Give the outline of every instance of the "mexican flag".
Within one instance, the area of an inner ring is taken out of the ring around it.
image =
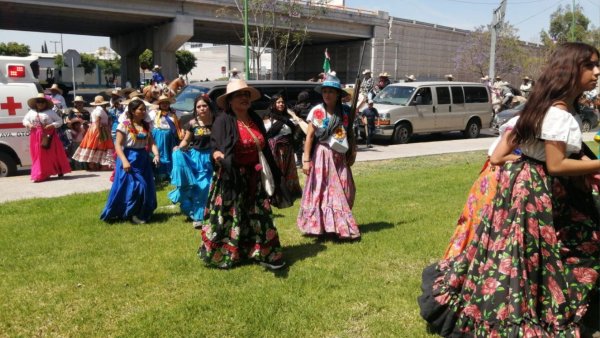
[[[325,74],[329,73],[331,69],[330,62],[330,56],[326,47],[324,55],[325,56],[323,64],[323,71]]]

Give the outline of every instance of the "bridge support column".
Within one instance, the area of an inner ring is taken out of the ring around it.
[[[177,15],[172,22],[162,25],[154,30],[152,36],[153,56],[154,64],[162,66],[161,71],[163,75],[169,82],[178,76],[175,52],[182,45],[190,39],[194,34],[194,21],[192,17],[183,15]]]
[[[135,32],[110,38],[110,42],[111,48],[121,56],[121,86],[125,87],[125,82],[130,81],[133,87],[137,88],[140,82],[140,75],[139,56],[146,48],[145,38],[146,36],[145,32],[141,31],[142,32]]]

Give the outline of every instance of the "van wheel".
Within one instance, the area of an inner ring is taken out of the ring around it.
[[[392,136],[392,143],[395,144],[404,144],[409,142],[412,133],[411,128],[407,123],[399,123],[401,124],[397,125]]]
[[[591,122],[587,120],[584,120],[582,123],[581,131],[584,132],[588,132],[592,129],[591,126]]]
[[[481,127],[480,123],[475,119],[471,119],[468,123],[465,130],[464,129],[463,133],[466,138],[476,138],[480,135]]]
[[[12,176],[16,174],[17,168],[16,163],[12,157],[5,153],[1,152],[0,153],[0,177],[3,177]]]

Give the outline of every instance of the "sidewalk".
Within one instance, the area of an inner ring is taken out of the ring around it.
[[[0,178],[0,203],[16,200],[38,197],[54,197],[77,193],[95,192],[109,190],[111,186],[110,177],[111,171],[94,172],[82,171],[75,171],[59,179],[55,177],[47,181],[39,183],[32,183],[28,174],[19,176]],[[473,151],[487,150],[496,137],[482,137],[475,139],[455,139],[444,141],[419,142],[399,145],[376,145],[372,148],[367,148],[363,145],[359,145],[359,150],[357,154],[357,161],[372,161],[440,154]],[[583,134],[584,141],[592,141],[596,131]]]

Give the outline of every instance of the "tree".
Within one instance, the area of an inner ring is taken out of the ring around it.
[[[179,50],[175,52],[176,57],[176,61],[178,69],[178,73],[182,75],[187,75],[192,69],[196,67],[196,63],[197,59],[194,54],[189,51],[185,50]]]
[[[54,59],[54,63],[56,67],[56,68],[60,69],[61,68],[65,65],[64,62],[63,55],[59,54],[57,54]]]
[[[81,66],[83,67],[85,75],[86,74],[93,74],[96,69],[96,67],[98,63],[98,61],[94,55],[85,53],[81,53]]]
[[[327,0],[317,0],[309,4],[298,4],[293,0],[247,0],[248,5],[249,37],[248,43],[251,47],[254,67],[257,79],[260,75],[260,63],[261,57],[269,46],[273,46],[277,52],[281,52],[280,56],[286,59],[283,62],[284,76],[295,61],[302,49],[304,42],[308,37],[307,27],[312,19],[325,12]],[[239,21],[243,21],[243,15],[244,11],[243,0],[234,0],[235,8],[225,7],[216,12],[221,16],[228,15],[234,15]],[[245,42],[245,37],[240,36],[241,43]]]
[[[567,7],[559,6],[556,11],[551,14],[550,19],[550,27],[548,32],[543,30],[540,34],[541,40],[546,46],[550,46],[556,43],[560,43],[570,41],[587,41],[588,35],[588,28],[590,21],[583,13],[581,6],[576,5],[574,11]],[[573,26],[573,20],[575,24]]]
[[[28,45],[22,44],[15,42],[10,42],[6,43],[0,43],[0,55],[11,56],[18,56],[22,57],[31,55],[30,54],[30,48]]]
[[[107,87],[114,82],[115,78],[120,74],[121,63],[119,57],[111,60],[98,60],[101,69],[103,70],[105,77]]]
[[[459,46],[454,59],[456,70],[476,75],[478,78],[488,74],[490,54],[491,35],[485,26],[480,26],[470,33],[465,43]],[[526,55],[516,34],[516,29],[506,22],[498,35],[496,47],[496,60],[495,67],[497,75],[504,76],[521,73],[523,69],[523,65]]]
[[[153,53],[151,50],[147,49],[139,56],[140,68],[145,71],[151,69],[153,66]]]

